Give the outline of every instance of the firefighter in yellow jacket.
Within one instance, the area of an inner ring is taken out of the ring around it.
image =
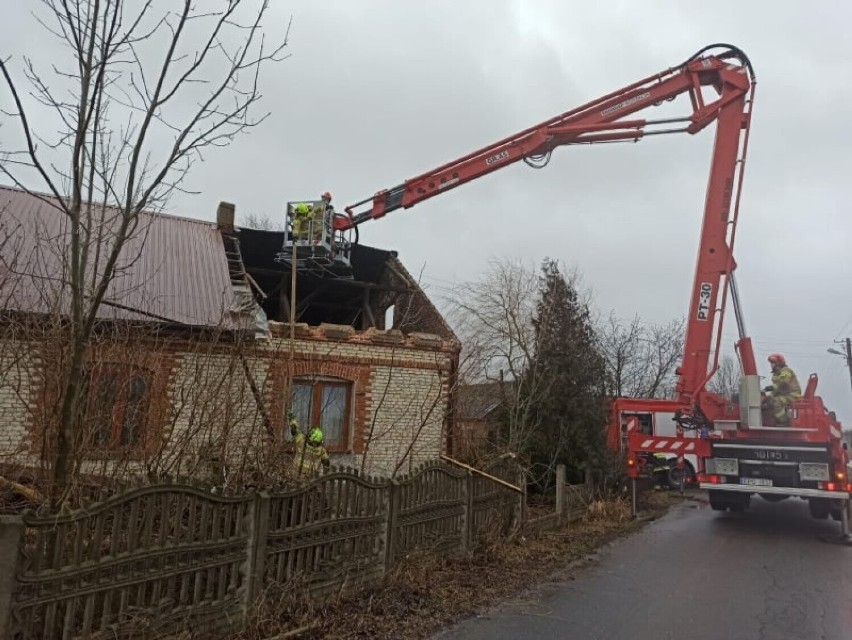
[[[306,203],[297,203],[292,210],[292,232],[294,240],[307,240],[310,232],[310,225],[313,216],[311,206]]]
[[[787,366],[786,361],[783,355],[777,353],[770,355],[768,359],[772,369],[772,385],[763,389],[768,393],[767,402],[777,426],[789,426],[789,416],[787,410],[790,404],[802,397],[801,388],[796,375],[791,368]]]
[[[295,475],[309,478],[318,475],[321,467],[330,467],[329,455],[323,444],[324,437],[321,429],[317,427],[312,428],[307,435],[300,431],[295,416],[291,413],[289,417],[289,423],[291,434],[294,438],[293,469]]]

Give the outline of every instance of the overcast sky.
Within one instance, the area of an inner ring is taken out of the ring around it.
[[[235,202],[239,215],[254,212],[281,217],[284,203],[332,191],[338,208],[681,61],[706,44],[730,41],[751,56],[759,81],[737,243],[738,277],[749,332],[755,340],[762,368],[769,352],[784,352],[804,384],[809,372],[819,372],[825,402],[852,428],[852,391],[843,359],[826,353],[833,340],[852,335],[850,180],[852,131],[845,120],[852,106],[851,55],[848,40],[852,6],[847,2],[583,2],[506,0],[401,2],[390,0],[275,1],[268,29],[281,31],[292,14],[291,59],[266,69],[261,82],[270,119],[259,129],[196,166],[189,185],[201,195],[176,198],[170,208],[176,213],[212,220],[219,200]],[[362,228],[362,242],[396,250],[412,272],[419,273],[435,298],[455,282],[476,278],[492,256],[512,256],[535,264],[548,255],[580,269],[600,311],[657,323],[686,315],[713,134],[712,127],[699,135],[648,139],[639,144],[557,149],[550,166],[539,172],[519,164]],[[19,54],[43,35],[20,1],[3,0],[2,55]],[[725,340],[732,344],[735,330],[730,317]]]

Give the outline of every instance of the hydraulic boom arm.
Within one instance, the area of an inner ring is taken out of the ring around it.
[[[737,345],[745,374],[756,373],[754,356],[744,328],[732,276],[736,264],[732,256],[755,81],[750,62],[740,49],[727,45],[712,45],[701,50],[684,63],[651,76],[522,131],[345,208],[346,215],[335,218],[335,228],[342,231],[383,216],[396,209],[412,207],[418,203],[522,160],[537,169],[546,165],[553,150],[561,146],[620,141],[637,141],[646,136],[676,133],[696,134],[714,121],[718,122],[687,327],[683,365],[679,371],[678,400],[695,409],[691,412],[698,423],[711,419],[717,399],[703,389],[717,367],[724,305],[730,287],[741,338]],[[684,117],[653,120],[625,118],[631,115],[683,95],[688,96],[692,112]],[[717,55],[704,55],[709,49],[724,48]]]

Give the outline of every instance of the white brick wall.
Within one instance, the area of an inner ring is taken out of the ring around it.
[[[0,463],[21,463],[24,457],[26,449],[29,443],[27,439],[27,427],[30,418],[28,408],[32,403],[31,392],[31,382],[35,364],[30,345],[17,341],[7,341],[0,351]]]
[[[351,342],[345,342],[302,340],[296,339],[294,349],[296,356],[322,359],[329,358],[333,360],[335,356],[350,357],[368,357],[377,359],[413,362],[423,365],[432,367],[439,363],[447,364],[448,360],[448,354],[424,349],[416,349],[401,345],[389,346]],[[272,338],[264,349],[280,358],[286,359],[289,355],[290,344],[288,340],[280,338]]]
[[[207,451],[209,455],[221,455],[232,464],[238,464],[263,437],[263,425],[241,362],[237,355],[208,353],[187,353],[180,356],[173,383],[168,388],[168,398],[171,414],[162,435],[166,443],[164,464],[173,467],[183,457],[189,458],[179,464],[182,472],[188,471],[187,464],[194,464],[198,455]],[[249,367],[258,387],[263,388],[267,374],[267,360],[248,358]]]
[[[446,408],[446,384],[437,371],[396,367],[379,366],[373,368],[372,396],[368,405],[368,413],[372,426],[372,438],[367,446],[367,464],[374,473],[391,473],[399,461],[408,454],[400,469],[401,473],[424,461],[436,458],[441,452],[443,424]]]
[[[352,426],[366,450],[366,468],[369,473],[386,474],[392,472],[400,459],[408,453],[400,473],[425,460],[435,459],[441,452],[447,396],[447,375],[451,354],[442,351],[357,343],[299,339],[295,344],[296,359],[318,362],[342,362],[351,367],[368,367],[371,392],[365,396],[367,417],[362,431]],[[231,464],[246,460],[259,467],[268,447],[264,447],[264,427],[241,363],[236,355],[208,352],[202,347],[194,352],[177,353],[174,373],[164,400],[169,408],[161,436],[165,443],[163,455],[156,459],[155,469],[175,475],[191,472],[200,451],[207,445],[215,452],[223,452]],[[15,355],[0,356],[0,462],[38,463],[36,456],[20,453],[28,445],[31,423],[26,404],[36,402],[41,384],[33,379],[36,365],[29,349],[4,349],[0,351]],[[274,338],[267,343],[259,345],[255,356],[247,359],[253,378],[267,400],[273,397],[273,365],[279,372],[289,356],[289,344],[286,339]],[[148,460],[136,462],[93,461],[84,465],[84,471],[105,472],[116,465],[139,470]],[[360,467],[362,456],[349,453],[333,455],[333,462]],[[366,390],[356,386],[352,405],[354,415],[355,396]]]

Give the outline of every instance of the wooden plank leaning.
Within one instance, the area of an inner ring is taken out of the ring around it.
[[[441,459],[449,463],[460,467],[487,478],[516,492],[523,494],[524,492],[522,488],[505,481],[492,475],[456,460],[445,455],[440,455]]]

